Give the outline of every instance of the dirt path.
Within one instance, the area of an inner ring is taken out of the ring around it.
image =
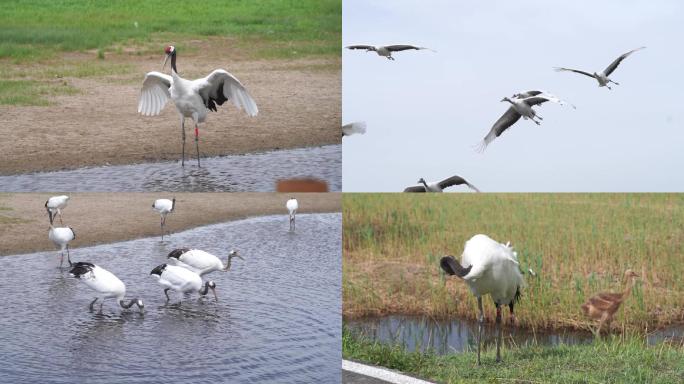
[[[0,106],[0,151],[4,160],[0,164],[0,174],[7,174],[64,169],[95,165],[136,163],[180,158],[181,145],[179,116],[171,101],[159,116],[143,117],[137,113],[137,100],[144,74],[149,71],[159,71],[163,57],[161,45],[157,54],[134,55],[129,52],[107,55],[105,62],[125,69],[114,75],[70,77],[55,76],[51,81],[70,85],[78,90],[78,94],[48,97],[53,105],[42,107]],[[195,53],[178,51],[178,68],[184,78],[197,78],[205,76],[214,68],[224,68],[239,78],[255,99],[259,108],[259,116],[251,118],[225,103],[217,113],[211,113],[200,129],[200,147],[202,156],[208,156],[340,143],[341,109],[341,75],[339,58],[290,60],[250,60],[242,58],[220,41],[214,41]],[[69,68],[82,68],[97,60],[93,54],[72,54],[65,54],[53,63],[36,64],[23,71],[43,73],[54,65],[58,74],[60,66],[68,63]],[[186,124],[186,134],[193,135],[190,120]]]
[[[299,200],[300,213],[319,212],[341,212],[341,199],[338,193],[279,194],[273,193],[178,193],[167,196],[161,193],[73,193],[67,207],[63,212],[65,225],[71,226],[77,235],[71,246],[76,247],[127,240],[143,237],[159,235],[159,215],[150,208],[155,199],[176,196],[176,211],[168,216],[166,226],[173,233],[198,226],[253,216],[271,214],[284,214],[283,225],[287,226],[286,200],[292,195]],[[20,193],[16,194],[0,194],[0,255],[6,255],[56,249],[47,236],[49,221],[43,203],[54,194],[36,193]]]

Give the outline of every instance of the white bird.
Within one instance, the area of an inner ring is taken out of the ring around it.
[[[353,134],[365,134],[366,130],[366,123],[364,122],[352,122],[354,123],[347,124],[342,126],[342,136],[349,136]]]
[[[156,116],[161,112],[168,100],[172,99],[180,115],[182,136],[182,163],[184,167],[185,153],[185,134],[184,123],[186,118],[191,118],[195,126],[195,140],[198,166],[200,166],[200,159],[198,142],[199,138],[199,131],[198,124],[205,121],[209,111],[217,111],[217,105],[222,105],[225,101],[229,101],[238,109],[244,109],[248,116],[256,116],[258,112],[257,105],[249,93],[239,80],[228,72],[222,69],[216,69],[206,77],[194,80],[188,80],[178,76],[176,64],[176,50],[174,46],[167,46],[165,50],[166,58],[163,65],[162,70],[170,57],[171,59],[172,76],[154,71],[148,72],[145,77],[139,99],[138,112],[146,116]]]
[[[641,47],[623,54],[616,59],[602,72],[597,74],[596,71],[592,74],[580,70],[568,68],[560,67],[555,68],[556,71],[569,71],[577,73],[593,78],[598,81],[600,87],[607,87],[609,90],[612,89],[608,84],[611,83],[618,85],[620,84],[607,77],[612,74],[622,61],[627,57],[633,53],[647,47]]]
[[[55,216],[59,216],[60,223],[63,224],[62,218],[62,214],[61,210],[66,207],[70,196],[62,195],[59,196],[53,196],[48,199],[45,203],[45,207],[47,211],[49,216],[50,224],[53,224],[53,220]]]
[[[286,206],[287,210],[288,208],[289,213],[290,231],[294,231],[295,229],[295,218],[296,212],[298,209],[298,202],[295,198],[291,198],[287,201]]]
[[[163,242],[164,228],[165,224],[166,216],[174,211],[175,207],[175,202],[176,200],[175,197],[171,200],[167,199],[158,199],[153,203],[152,208],[159,213],[161,217],[160,221],[161,233],[162,240]]]
[[[497,345],[497,363],[501,360],[500,356],[501,332],[501,305],[508,305],[510,310],[511,322],[515,324],[514,305],[520,298],[520,289],[525,284],[520,270],[516,252],[510,247],[510,243],[501,244],[483,234],[477,234],[467,241],[459,264],[453,256],[446,256],[441,259],[440,266],[448,275],[455,275],[463,279],[477,298],[479,311],[478,344],[478,366],[480,362],[480,353],[481,337],[484,321],[484,315],[482,301],[482,296],[491,295],[496,307]]]
[[[475,186],[469,183],[463,178],[456,175],[437,182],[432,182],[428,183],[422,178],[418,179],[418,183],[423,185],[407,187],[403,192],[442,192],[446,188],[457,185],[462,185],[464,184],[476,192],[481,192]]]
[[[138,298],[131,299],[127,304],[124,300],[126,292],[125,284],[113,274],[105,269],[88,262],[77,262],[69,272],[74,277],[82,281],[89,287],[99,293],[90,304],[89,308],[92,312],[95,302],[101,298],[100,311],[102,313],[102,307],[105,299],[114,298],[120,307],[126,309],[131,308],[135,303],[141,312],[144,310],[144,304],[142,300]]]
[[[177,265],[190,270],[202,276],[214,271],[221,271],[226,272],[230,270],[233,256],[244,260],[235,250],[231,250],[228,254],[225,266],[218,257],[205,251],[201,250],[185,248],[180,248],[172,251],[168,254],[168,258],[174,259]]]
[[[366,50],[367,52],[374,51],[380,56],[386,57],[389,60],[395,60],[392,56],[392,52],[395,52],[407,50],[429,50],[434,51],[429,48],[410,45],[394,45],[382,46],[360,45],[351,45],[344,48],[352,50]]]
[[[534,119],[535,117],[540,120],[543,120],[532,107],[548,101],[556,103],[560,105],[564,105],[569,104],[550,94],[540,91],[526,91],[514,95],[513,97],[504,97],[501,102],[508,101],[512,106],[497,120],[483,140],[475,149],[479,152],[483,152],[492,141],[519,120],[521,116],[525,119],[529,119],[539,126],[540,122]],[[527,96],[534,93],[537,95]]]
[[[75,239],[76,237],[75,233],[71,227],[54,227],[51,223],[48,236],[50,240],[54,243],[56,247],[60,248],[61,254],[60,265],[60,269],[63,264],[63,256],[65,249],[68,257],[68,262],[71,267],[73,263],[70,261],[69,248],[69,242]]]
[[[157,279],[160,284],[165,287],[164,292],[168,302],[170,299],[168,291],[172,289],[182,294],[197,292],[201,296],[205,296],[211,288],[216,300],[218,300],[215,289],[216,285],[213,281],[207,281],[203,289],[202,284],[202,278],[196,273],[182,267],[164,264],[154,267],[150,274]]]

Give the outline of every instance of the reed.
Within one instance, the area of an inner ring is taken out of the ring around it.
[[[343,313],[346,318],[390,314],[418,314],[444,318],[453,317],[475,318],[476,301],[463,282],[455,278],[445,278],[437,262],[442,255],[451,254],[459,258],[466,240],[478,233],[484,233],[501,242],[511,241],[517,252],[522,271],[533,269],[537,276],[525,275],[527,284],[516,312],[521,326],[543,328],[566,328],[587,329],[592,323],[583,317],[579,308],[586,298],[600,291],[619,291],[623,289],[622,275],[628,267],[641,275],[630,298],[624,303],[613,326],[631,330],[644,330],[684,321],[684,194],[343,194]],[[493,306],[487,305],[488,318],[493,318]]]

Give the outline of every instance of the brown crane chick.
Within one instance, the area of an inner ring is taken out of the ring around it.
[[[600,320],[595,334],[599,335],[604,323],[609,328],[615,314],[624,300],[628,297],[635,283],[635,278],[640,276],[634,272],[630,268],[624,272],[625,286],[625,290],[621,293],[602,292],[588,299],[581,307],[584,314],[592,319]]]

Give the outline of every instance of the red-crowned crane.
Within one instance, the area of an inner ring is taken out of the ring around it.
[[[175,249],[168,254],[168,258],[171,258],[175,260],[177,265],[190,270],[201,276],[214,271],[221,271],[226,272],[230,270],[232,261],[232,258],[237,257],[244,260],[238,253],[236,250],[231,250],[228,254],[225,266],[218,257],[212,254],[202,250],[185,248],[178,248],[180,249]]]
[[[476,192],[481,192],[475,186],[469,183],[463,178],[456,175],[440,181],[434,182],[427,182],[422,178],[418,179],[418,183],[423,185],[412,186],[405,188],[404,192],[442,192],[446,188],[457,185],[465,185]]]
[[[199,131],[198,124],[205,121],[209,111],[217,111],[217,105],[221,105],[226,101],[230,101],[237,109],[244,109],[248,116],[256,116],[258,112],[257,105],[249,93],[240,81],[230,73],[222,69],[216,69],[206,77],[194,80],[188,80],[179,76],[176,65],[176,48],[168,45],[165,49],[166,56],[162,70],[170,57],[172,72],[171,76],[156,71],[148,72],[144,79],[138,106],[138,112],[146,116],[154,116],[160,113],[169,99],[173,101],[180,115],[182,138],[182,166],[184,166],[185,154],[185,134],[184,123],[186,118],[191,118],[195,126],[195,139],[198,168],[200,165],[199,142]]]
[[[63,264],[63,254],[66,249],[68,260],[69,265],[72,266],[72,262],[70,260],[69,249],[68,245],[70,241],[74,240],[76,237],[75,233],[71,227],[54,227],[51,223],[48,235],[49,239],[55,244],[55,246],[59,247],[61,252],[60,267],[61,268]]]
[[[346,124],[342,126],[342,136],[349,136],[355,134],[365,134],[366,132],[366,123],[364,122],[351,122],[353,123]]]
[[[560,67],[555,68],[556,71],[568,71],[573,72],[587,76],[596,79],[600,87],[607,87],[610,91],[612,88],[607,84],[612,83],[618,85],[620,84],[607,77],[611,75],[623,60],[633,53],[647,47],[641,47],[630,51],[623,54],[613,61],[603,72],[599,73],[594,72],[593,74],[579,70],[575,69]]]
[[[290,231],[294,231],[295,229],[295,219],[296,213],[298,209],[298,203],[297,199],[293,198],[290,198],[286,203],[286,207],[289,211],[289,215]]]
[[[518,93],[511,97],[504,97],[501,102],[505,101],[511,104],[507,111],[496,121],[486,136],[476,149],[479,152],[483,152],[490,143],[507,129],[517,122],[520,118],[529,119],[539,126],[540,122],[534,119],[544,120],[531,108],[548,101],[556,103],[560,105],[566,105],[567,103],[554,96],[543,91],[526,91]]]
[[[510,310],[511,322],[515,324],[514,305],[520,298],[520,289],[524,284],[523,276],[520,271],[516,253],[509,244],[501,244],[483,234],[477,234],[467,241],[459,264],[453,256],[445,256],[440,261],[441,268],[449,275],[455,275],[464,280],[477,300],[479,309],[478,346],[478,365],[481,365],[480,359],[481,339],[484,322],[484,314],[482,300],[482,296],[490,295],[495,303],[496,311],[497,342],[496,361],[501,361],[500,348],[502,332],[501,325],[501,305],[508,305]]]
[[[432,50],[428,48],[410,45],[402,44],[398,45],[379,46],[363,45],[351,45],[344,48],[352,50],[364,50],[367,52],[375,51],[379,56],[385,57],[389,60],[395,60],[392,56],[392,52],[397,52],[407,50]]]
[[[49,216],[50,224],[53,224],[53,220],[55,216],[59,216],[60,222],[63,226],[62,215],[61,210],[65,208],[69,200],[69,196],[63,195],[58,196],[53,196],[48,199],[45,203],[45,207],[47,211]]]
[[[100,308],[100,312],[102,312],[102,307],[105,299],[111,298],[115,298],[117,303],[121,308],[127,309],[136,304],[141,312],[144,310],[144,304],[142,300],[138,298],[134,298],[127,302],[124,300],[126,292],[125,284],[117,277],[107,270],[89,262],[76,262],[73,266],[69,273],[74,277],[85,283],[89,287],[98,293],[94,300],[90,303],[89,307],[92,312],[94,305],[98,299],[101,299]]]
[[[158,199],[153,203],[152,208],[160,214],[161,238],[163,242],[164,230],[166,216],[174,211],[175,207],[175,202],[176,200],[175,197],[171,200],[167,199]]]
[[[205,296],[210,288],[218,302],[218,298],[215,290],[216,284],[212,281],[207,281],[202,288],[202,278],[196,273],[182,267],[164,264],[154,267],[150,274],[158,280],[159,284],[165,287],[164,292],[168,302],[170,298],[167,292],[172,289],[182,294],[197,292],[201,296]]]

